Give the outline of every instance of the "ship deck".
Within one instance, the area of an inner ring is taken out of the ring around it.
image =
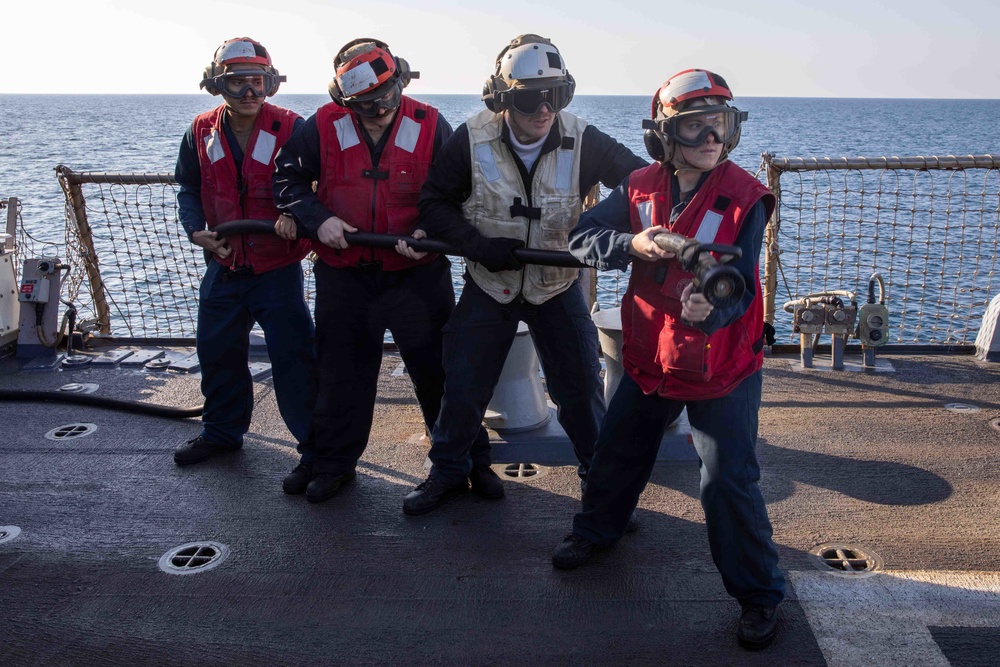
[[[279,417],[269,381],[257,382],[254,420],[242,452],[181,469],[172,463],[173,448],[200,432],[198,419],[170,419],[73,404],[27,401],[0,401],[0,665],[380,664],[495,665],[994,665],[1000,650],[1000,431],[1000,367],[965,356],[884,354],[877,373],[822,369],[800,370],[795,355],[767,357],[759,443],[763,487],[789,587],[778,638],[769,649],[751,654],[734,641],[738,605],[726,595],[709,553],[698,495],[698,462],[682,458],[659,461],[637,512],[641,529],[575,572],[555,571],[549,560],[580,503],[573,461],[552,455],[533,477],[504,477],[507,495],[501,502],[464,496],[423,517],[404,516],[402,497],[426,476],[426,448],[415,398],[391,351],[384,359],[373,433],[354,482],[328,503],[315,504],[281,493],[280,480],[297,463],[293,444]],[[0,360],[0,387],[16,390],[55,390],[68,383],[99,386],[93,395],[176,406],[201,403],[197,374],[121,366],[52,371],[25,370],[23,360]],[[180,544],[212,541],[228,548],[228,557],[212,569],[189,575],[165,574],[158,565],[162,556]],[[852,544],[882,558],[876,573],[848,575],[820,567],[809,551],[822,544]],[[55,440],[45,437],[55,428],[76,423],[97,425],[88,436]],[[497,470],[528,460],[496,436]],[[170,349],[178,359],[193,350]]]

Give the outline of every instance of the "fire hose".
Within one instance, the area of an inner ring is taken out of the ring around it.
[[[732,305],[741,299],[745,291],[745,280],[737,269],[728,264],[741,256],[741,249],[736,246],[717,244],[705,244],[678,234],[665,232],[654,237],[655,242],[662,248],[673,253],[684,269],[695,274],[695,290],[700,293],[715,307],[724,308]],[[427,252],[455,256],[464,256],[461,251],[443,241],[432,239],[415,239],[409,236],[363,232],[344,232],[345,239],[352,245],[392,249],[401,240],[417,252]],[[512,255],[521,263],[573,268],[588,268],[568,252],[525,248],[519,248],[512,251]],[[235,220],[218,225],[211,230],[224,237],[238,234],[255,233],[274,233],[274,223],[266,220]],[[722,255],[719,261],[714,258],[712,252]]]

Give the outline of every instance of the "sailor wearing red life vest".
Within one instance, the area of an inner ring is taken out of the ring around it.
[[[596,447],[580,514],[575,515],[572,532],[552,555],[555,567],[567,570],[585,564],[593,554],[620,539],[649,479],[665,426],[682,404],[687,409],[695,447],[701,460],[701,496],[712,555],[729,594],[742,604],[737,639],[747,649],[763,648],[773,640],[777,626],[777,606],[784,597],[784,582],[763,497],[758,486],[760,472],[755,453],[760,400],[763,335],[762,300],[757,266],[766,222],[774,206],[774,196],[751,175],[726,159],[739,141],[741,124],[748,114],[728,105],[733,93],[721,76],[704,70],[685,70],[667,80],[653,97],[651,121],[644,121],[646,145],[655,164],[632,173],[606,200],[583,215],[570,236],[570,252],[583,261],[603,269],[632,267],[628,290],[622,302],[623,362],[626,373],[610,403]],[[743,275],[748,288],[742,300],[727,308],[716,308],[693,289],[692,276],[652,239],[665,230],[699,240],[740,246],[743,256],[733,264]]]
[[[437,149],[451,134],[451,128],[436,109],[402,94],[405,86],[417,75],[402,58],[395,57],[383,41],[363,37],[346,44],[334,58],[335,77],[328,88],[333,102],[321,107],[285,145],[277,157],[273,189],[278,206],[294,215],[297,233],[310,239],[317,255],[315,312],[319,386],[314,415],[315,443],[282,482],[286,494],[305,494],[309,502],[327,501],[356,476],[356,464],[366,447],[372,425],[385,331],[390,330],[413,384],[428,430],[436,420],[445,384],[441,357],[441,330],[455,306],[449,259],[444,256],[416,252],[401,241],[396,250],[352,246],[346,233],[359,231],[425,237],[418,227],[417,199]]]
[[[301,261],[308,251],[308,242],[265,234],[243,234],[225,238],[213,231],[221,223],[243,219],[275,220],[275,231],[292,226],[291,218],[278,214],[270,187],[276,153],[302,120],[297,114],[263,101],[276,93],[285,77],[278,74],[265,47],[246,37],[227,40],[216,51],[213,61],[205,70],[201,86],[214,95],[221,95],[225,104],[196,117],[181,143],[175,174],[178,185],[178,218],[193,244],[205,249],[208,266],[200,287],[196,344],[202,375],[201,389],[205,397],[201,435],[178,448],[173,457],[178,466],[192,464],[213,456],[238,450],[250,425],[253,402],[253,386],[248,366],[250,331],[256,322],[264,331],[279,410],[290,432],[301,445],[311,439],[311,410],[315,389],[315,363],[312,322],[304,297]]]

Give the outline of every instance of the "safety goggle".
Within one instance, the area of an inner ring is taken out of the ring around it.
[[[711,134],[719,144],[725,144],[734,138],[740,128],[741,123],[747,119],[748,112],[724,105],[695,107],[668,118],[657,120],[644,120],[642,125],[644,129],[656,129],[671,140],[683,146],[696,147],[702,145]]]
[[[501,104],[507,106],[524,115],[533,115],[539,112],[543,105],[548,105],[553,112],[561,111],[568,105],[572,98],[570,86],[566,85],[559,85],[545,89],[517,89],[504,91],[499,94]]]
[[[241,99],[247,92],[251,92],[257,97],[264,97],[274,86],[277,81],[282,81],[285,77],[276,78],[273,74],[261,72],[261,73],[230,72],[214,77],[212,82],[219,91],[228,96]]]
[[[351,109],[360,115],[369,118],[377,117],[382,110],[392,110],[400,105],[402,86],[398,85],[393,85],[389,91],[380,97],[371,100],[357,101],[345,100],[345,104]]]

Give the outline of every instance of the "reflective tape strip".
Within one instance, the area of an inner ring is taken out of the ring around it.
[[[711,80],[707,74],[703,71],[692,71],[671,79],[666,89],[666,93],[673,98],[677,98],[685,94],[699,90],[710,90],[713,84]]]
[[[421,132],[421,124],[410,118],[404,116],[401,121],[396,135],[395,144],[397,147],[407,152],[413,153]]]
[[[213,129],[210,135],[205,137],[204,141],[206,145],[207,153],[209,159],[212,164],[225,157],[226,154],[221,137],[217,131]]]
[[[572,181],[572,173],[574,161],[574,155],[573,151],[567,150],[559,150],[557,154],[557,170],[554,189],[561,190],[567,190],[571,187]]]
[[[477,161],[484,176],[488,182],[494,182],[500,179],[500,173],[491,148],[489,144],[481,144],[476,147],[475,152]]]
[[[339,76],[337,81],[342,93],[344,97],[350,97],[365,91],[374,86],[378,83],[378,77],[375,73],[370,63],[366,62],[358,65]]]
[[[700,222],[698,230],[694,238],[701,243],[713,243],[716,237],[723,219],[722,215],[714,211],[709,210],[705,214]]]
[[[652,223],[652,201],[648,200],[637,204],[637,209],[643,229],[647,229],[651,227]]]
[[[276,135],[261,130],[258,134],[252,156],[255,161],[266,165],[270,163],[276,146]]]
[[[345,115],[334,121],[334,123],[341,151],[346,150],[361,143],[355,126],[349,114]]]

